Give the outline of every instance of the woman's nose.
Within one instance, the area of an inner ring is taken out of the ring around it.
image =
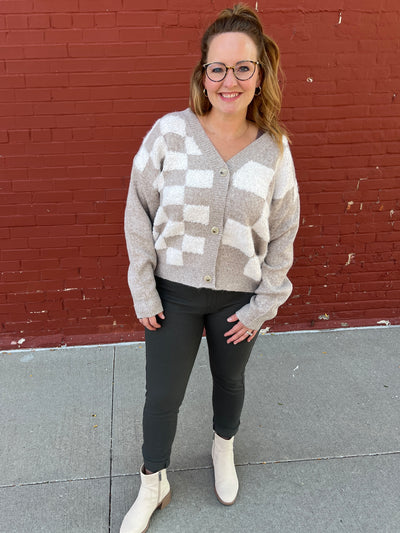
[[[227,70],[227,72],[226,76],[224,80],[224,85],[231,86],[232,86],[236,85],[237,81],[232,68],[231,68]]]

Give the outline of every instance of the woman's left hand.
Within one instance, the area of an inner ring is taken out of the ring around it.
[[[224,334],[225,337],[229,337],[227,341],[228,345],[230,343],[236,344],[245,340],[249,343],[256,335],[258,330],[254,330],[247,328],[243,323],[242,324],[235,313],[226,320],[229,322],[237,322],[231,329]]]

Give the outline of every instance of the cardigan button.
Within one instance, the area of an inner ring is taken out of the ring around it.
[[[211,280],[212,279],[210,275],[206,275],[205,277],[204,275],[204,279],[206,282],[210,282]]]
[[[221,168],[219,171],[219,175],[223,177],[226,177],[228,174],[228,169],[226,168]]]
[[[213,228],[212,226],[211,232],[215,235],[217,235],[219,232],[219,228],[214,226]]]

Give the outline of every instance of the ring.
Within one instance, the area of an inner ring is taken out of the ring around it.
[[[250,332],[249,330],[245,333],[247,333],[247,335],[251,336],[253,334],[251,330]]]

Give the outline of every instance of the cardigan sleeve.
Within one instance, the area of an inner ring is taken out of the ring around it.
[[[158,120],[147,135],[133,161],[129,188],[125,212],[125,235],[129,259],[128,282],[132,296],[137,317],[141,318],[154,316],[163,311],[161,301],[156,288],[154,273],[157,262],[157,255],[154,247],[153,232],[153,221],[159,205],[159,192],[157,186],[157,181],[162,172],[162,166],[165,153],[165,148]]]
[[[275,188],[270,208],[269,225],[270,239],[266,256],[261,267],[261,281],[249,303],[240,309],[236,314],[241,322],[250,329],[259,329],[264,322],[275,317],[279,307],[285,302],[292,292],[292,285],[287,274],[293,263],[293,244],[299,225],[300,204],[294,166],[287,140],[284,137],[284,151],[278,162],[275,174]]]

